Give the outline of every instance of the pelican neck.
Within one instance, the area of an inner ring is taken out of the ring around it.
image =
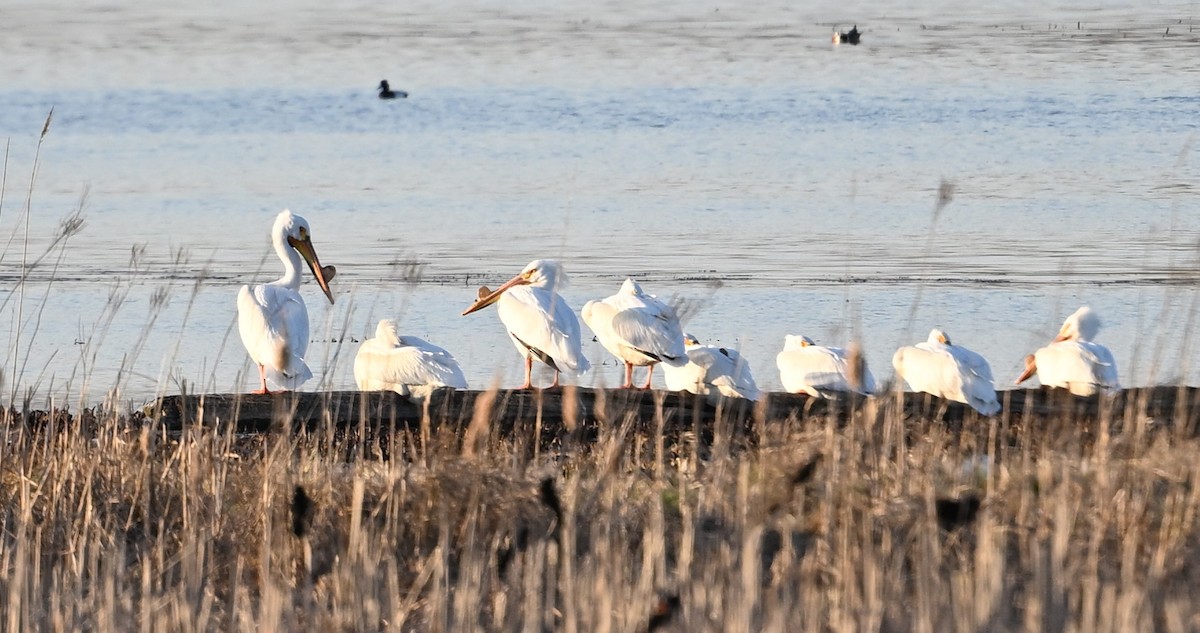
[[[300,266],[301,258],[298,252],[288,244],[284,233],[280,231],[273,235],[274,247],[284,267],[284,276],[272,283],[298,291],[300,284]]]

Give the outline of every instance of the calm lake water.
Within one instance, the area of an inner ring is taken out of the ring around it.
[[[385,316],[454,352],[474,386],[519,384],[520,361],[492,310],[460,318],[479,284],[501,284],[535,257],[559,258],[573,278],[565,296],[573,306],[613,293],[627,275],[688,307],[687,329],[703,340],[742,348],[762,388],[780,389],[774,359],[787,333],[803,333],[830,345],[860,338],[878,377],[890,376],[890,354],[938,327],[988,358],[1001,386],[1019,374],[1022,356],[1050,339],[1065,316],[1084,303],[1099,310],[1126,385],[1182,380],[1197,384],[1196,289],[1200,233],[1200,4],[1152,4],[936,3],[915,9],[900,3],[754,3],[508,2],[375,3],[296,1],[259,9],[232,2],[193,4],[56,1],[0,4],[0,142],[7,143],[7,169],[0,218],[4,392],[95,404],[115,388],[118,401],[141,401],[158,392],[249,389],[258,380],[236,334],[237,287],[280,276],[266,231],[284,206],[308,217],[322,262],[339,267],[332,307],[307,276],[304,290],[313,326],[311,389],[350,388],[355,345]],[[598,344],[588,343],[596,368],[582,384],[615,384],[620,370]],[[52,238],[81,201],[85,226],[63,243]],[[830,45],[830,31],[855,25],[864,33],[861,46]],[[382,77],[412,94],[408,100],[379,101],[373,89]],[[42,145],[25,223],[38,137],[51,106],[55,115]],[[937,211],[940,184],[952,186],[952,198]],[[39,261],[22,286],[23,262]]]

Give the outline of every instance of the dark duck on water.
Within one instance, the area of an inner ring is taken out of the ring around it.
[[[855,24],[849,32],[834,31],[832,38],[833,44],[846,43],[857,45],[860,43],[860,37],[861,33],[857,30],[857,26]]]
[[[408,93],[402,90],[397,90],[393,91],[390,87],[388,81],[385,79],[380,82],[378,87],[380,99],[408,98]]]

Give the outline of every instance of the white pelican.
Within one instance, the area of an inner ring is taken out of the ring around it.
[[[261,388],[252,393],[269,394],[268,382],[280,389],[294,389],[313,376],[305,361],[309,338],[309,323],[305,302],[298,291],[300,284],[300,261],[302,256],[331,304],[335,302],[328,284],[337,271],[332,266],[322,267],[312,244],[309,224],[304,218],[285,209],[277,215],[272,231],[272,242],[284,266],[285,274],[277,281],[254,286],[243,285],[238,296],[239,332],[244,345],[260,372]]]
[[[404,396],[414,395],[423,396],[436,387],[467,388],[467,381],[458,363],[449,352],[418,337],[397,335],[396,322],[385,318],[378,323],[374,338],[368,339],[362,343],[356,355],[354,365],[354,375],[359,389],[365,391],[390,390]]]
[[[942,398],[967,404],[984,415],[993,415],[1001,410],[995,390],[990,366],[982,356],[961,346],[953,345],[945,333],[938,329],[932,329],[927,342],[900,348],[893,357],[892,362],[897,376],[908,385],[912,391],[928,393]]]
[[[855,367],[846,349],[816,345],[807,336],[785,335],[785,347],[776,358],[782,384],[788,393],[804,392],[814,397],[835,397],[839,394],[853,392],[870,395],[876,391],[876,382],[861,354],[857,355],[860,365]]]
[[[689,362],[678,317],[673,309],[652,295],[645,294],[636,282],[628,278],[617,293],[605,299],[586,302],[581,312],[584,321],[595,334],[604,348],[622,360],[625,366],[624,388],[632,387],[633,366],[648,366],[645,388],[650,389],[654,365],[660,362],[680,368]]]
[[[558,293],[565,288],[568,280],[559,263],[553,260],[535,260],[527,265],[522,272],[492,292],[481,295],[475,303],[463,312],[464,316],[495,303],[501,320],[515,345],[525,360],[525,380],[520,389],[531,388],[532,361],[534,357],[556,370],[552,386],[559,386],[559,373],[564,372],[577,376],[589,370],[591,365],[583,354],[579,322],[573,311]]]
[[[692,334],[684,334],[684,341],[689,362],[680,368],[664,364],[663,375],[667,388],[672,391],[685,391],[706,396],[712,401],[722,396],[732,398],[742,398],[754,401],[759,398],[760,392],[754,381],[749,365],[736,350],[708,345],[702,345]]]
[[[1025,358],[1026,368],[1016,382],[1022,383],[1036,373],[1042,385],[1068,389],[1072,394],[1080,396],[1092,396],[1100,390],[1113,391],[1120,389],[1115,361],[1111,353],[1105,346],[1092,342],[1101,325],[1098,315],[1085,305],[1067,318],[1053,342]]]

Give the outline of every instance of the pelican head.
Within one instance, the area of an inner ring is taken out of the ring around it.
[[[524,268],[519,276],[525,276],[528,284],[533,286],[555,290],[565,289],[568,284],[568,278],[561,265],[557,260],[543,260],[539,259],[531,262]]]
[[[952,345],[950,338],[941,330],[937,328],[931,329],[928,339],[928,343],[939,343],[947,345]]]
[[[797,350],[807,346],[811,346],[815,344],[813,340],[806,336],[800,335],[785,335],[785,350]]]
[[[336,274],[336,268],[331,266],[322,267],[311,240],[311,229],[306,219],[286,209],[277,216],[273,230],[273,234],[278,241],[280,237],[304,259],[330,303],[335,302],[328,284]]]
[[[391,346],[396,346],[400,344],[400,337],[398,334],[397,323],[391,319],[383,319],[378,322],[375,334],[375,338],[381,342],[386,343]]]
[[[464,316],[495,303],[505,291],[517,286],[528,285],[553,291],[566,287],[568,279],[557,260],[533,260],[519,274],[508,281],[495,290],[485,294],[486,286],[480,288],[478,298],[475,303],[463,312]]]
[[[700,345],[700,343],[696,337],[690,333],[684,333],[684,340],[685,348],[691,348],[696,347]]]
[[[620,288],[619,292],[622,294],[637,296],[643,295],[643,291],[639,284],[632,280],[627,278]]]
[[[1097,335],[1101,325],[1100,317],[1087,306],[1083,306],[1065,320],[1055,340],[1057,342],[1069,340],[1090,341]]]

